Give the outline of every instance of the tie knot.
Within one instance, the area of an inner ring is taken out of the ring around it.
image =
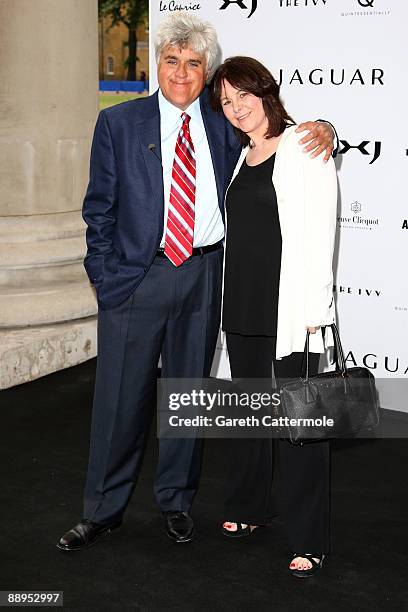
[[[183,112],[181,116],[183,123],[183,125],[188,126],[191,118],[187,113]]]

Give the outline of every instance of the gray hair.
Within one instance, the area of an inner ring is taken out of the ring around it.
[[[180,13],[171,15],[160,24],[156,33],[155,40],[155,53],[156,61],[158,64],[162,51],[168,46],[183,48],[189,47],[196,53],[205,56],[206,60],[206,66],[209,79],[215,70],[220,51],[215,28],[208,22],[203,21],[197,17]]]

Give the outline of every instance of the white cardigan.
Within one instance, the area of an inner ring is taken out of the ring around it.
[[[286,128],[278,145],[273,172],[273,182],[276,193],[282,240],[281,267],[279,287],[276,358],[280,359],[294,352],[303,352],[306,338],[306,326],[319,326],[333,323],[335,319],[334,301],[332,292],[333,284],[332,262],[336,227],[337,195],[337,178],[333,158],[324,164],[322,155],[315,159],[302,152],[303,147],[298,143],[302,135],[295,132],[297,125]],[[310,352],[325,352],[321,330],[310,336]],[[246,147],[242,152],[234,171],[230,185],[238,172],[250,148]],[[326,336],[326,345],[332,344],[332,336],[330,332]],[[226,226],[226,241],[228,236]]]

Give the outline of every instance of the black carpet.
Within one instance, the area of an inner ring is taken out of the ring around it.
[[[64,590],[64,610],[74,611],[154,610],[380,610],[384,611],[408,609],[408,439],[337,441],[333,443],[332,474],[332,552],[318,575],[308,580],[295,580],[286,570],[288,557],[282,525],[278,520],[247,538],[232,541],[224,537],[219,532],[225,459],[222,440],[206,440],[201,487],[192,510],[197,530],[195,541],[189,544],[175,544],[166,538],[161,517],[151,492],[157,452],[157,439],[153,426],[141,475],[121,528],[87,551],[64,554],[55,547],[58,538],[81,518],[83,488],[87,464],[91,405],[95,364],[94,360],[84,364],[1,393],[0,507],[1,511],[0,544],[0,590]],[[407,416],[389,412],[387,418],[403,419]]]

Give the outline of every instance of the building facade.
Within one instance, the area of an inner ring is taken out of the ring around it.
[[[111,19],[109,17],[99,18],[99,79],[104,81],[111,80],[126,80],[127,76],[127,69],[126,62],[128,55],[128,28],[122,23],[110,28]],[[140,24],[137,30],[137,55],[136,74],[138,81],[144,71],[148,79],[149,69],[149,36],[148,23]]]

